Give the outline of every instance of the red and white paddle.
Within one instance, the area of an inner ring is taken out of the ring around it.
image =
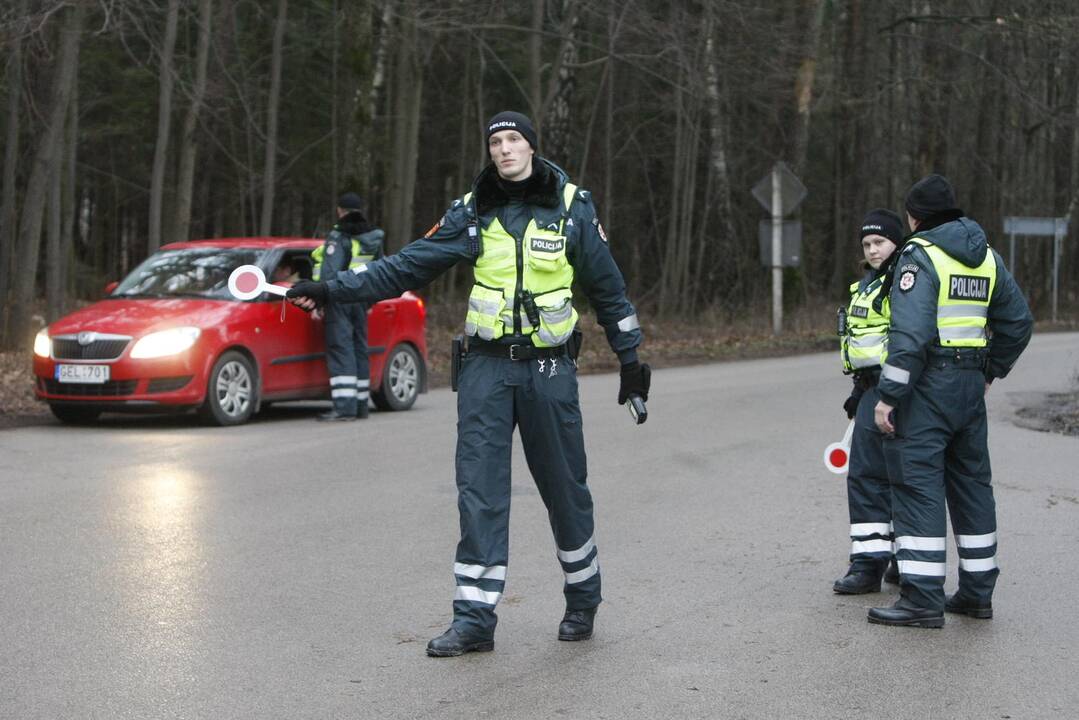
[[[288,288],[268,283],[262,270],[254,265],[242,265],[234,270],[229,276],[228,289],[235,298],[242,301],[251,300],[266,291],[283,297],[287,294]]]
[[[854,426],[853,419],[849,424],[843,437],[842,441],[829,444],[825,449],[823,455],[823,460],[827,469],[834,474],[842,474],[847,472],[849,463],[850,451],[850,447]]]

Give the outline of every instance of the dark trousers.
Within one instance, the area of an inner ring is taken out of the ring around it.
[[[850,557],[852,571],[882,573],[892,555],[892,508],[891,489],[883,449],[883,436],[875,425],[874,409],[879,399],[878,389],[874,386],[867,389],[861,397],[856,413],[854,430],[852,435],[847,483],[851,546]]]
[[[331,303],[326,306],[324,320],[326,355],[331,394],[335,411],[342,415],[356,416],[359,402],[367,403],[369,396],[369,364],[367,348],[367,318],[366,307],[360,304],[341,304]]]
[[[503,592],[508,561],[508,527],[511,492],[511,445],[514,427],[518,427],[530,472],[546,507],[556,546],[556,554],[565,578],[563,591],[568,609],[597,607],[601,600],[592,500],[586,481],[587,473],[575,364],[566,357],[521,361],[470,354],[464,357],[459,377],[456,470],[461,533],[454,570],[456,585],[453,625],[460,631],[475,636],[492,637],[498,619],[494,610]]]
[[[946,506],[950,509],[959,558],[959,592],[974,602],[989,602],[999,573],[996,561],[996,517],[988,451],[983,371],[976,367],[967,367],[932,357],[906,402],[896,413],[896,436],[883,443],[893,490],[893,521],[902,595],[912,604],[929,609],[944,608]]]

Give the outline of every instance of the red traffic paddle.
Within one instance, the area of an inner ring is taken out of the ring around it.
[[[842,441],[829,444],[825,449],[823,455],[823,460],[827,469],[834,474],[842,474],[847,472],[848,468],[850,452],[850,445],[854,427],[853,419],[849,424],[843,437]]]
[[[229,292],[237,299],[244,301],[253,299],[263,292],[269,292],[284,297],[289,289],[284,287],[267,283],[263,271],[255,265],[242,265],[234,270],[229,276],[228,285]]]

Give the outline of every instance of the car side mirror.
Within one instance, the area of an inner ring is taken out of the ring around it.
[[[104,288],[104,295],[107,296],[111,295],[114,290],[118,287],[119,283],[118,281],[112,281],[107,284]]]

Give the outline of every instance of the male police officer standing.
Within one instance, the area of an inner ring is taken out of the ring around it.
[[[897,260],[893,278],[888,355],[881,373],[875,419],[881,431],[892,436],[883,443],[893,492],[893,518],[897,558],[901,577],[901,597],[892,607],[869,609],[870,623],[940,628],[944,623],[943,610],[979,618],[992,617],[991,597],[999,571],[996,560],[997,530],[987,442],[987,422],[984,398],[992,382],[1007,375],[1030,340],[1033,320],[1022,293],[997,253],[988,248],[984,230],[958,208],[948,179],[934,173],[915,183],[907,195],[906,206],[912,231]],[[950,510],[959,559],[959,590],[945,602],[946,500]]]
[[[290,293],[294,303],[309,310],[319,302],[371,302],[425,285],[462,260],[474,264],[475,279],[464,320],[468,344],[459,375],[456,469],[461,533],[454,568],[456,587],[451,628],[428,644],[428,655],[447,656],[492,649],[496,621],[495,607],[502,595],[507,569],[512,429],[518,425],[529,467],[546,506],[565,579],[566,612],[558,631],[559,640],[583,640],[592,637],[594,616],[601,597],[591,495],[588,486],[575,365],[567,348],[577,321],[570,288],[575,280],[589,299],[622,366],[619,403],[635,394],[647,400],[650,372],[635,354],[642,337],[636,313],[626,296],[623,278],[611,255],[589,193],[574,186],[560,168],[536,155],[537,137],[527,116],[505,111],[491,118],[485,133],[491,162],[475,179],[472,191],[456,202],[427,234],[390,258],[369,264],[364,272],[343,272],[325,283],[299,283]]]
[[[368,418],[369,378],[369,361],[367,347],[367,307],[360,304],[330,303],[326,308],[324,321],[326,354],[333,408],[317,417],[321,421],[344,421]],[[311,254],[314,262],[313,279],[332,278],[340,271],[361,269],[366,263],[382,255],[383,231],[370,225],[362,213],[361,199],[356,193],[348,192],[340,197],[337,209],[338,220],[322,245]]]

